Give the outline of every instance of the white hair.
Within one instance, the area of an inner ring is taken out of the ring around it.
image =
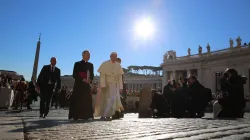
[[[112,52],[111,55],[113,54],[117,55],[117,53],[116,52]]]

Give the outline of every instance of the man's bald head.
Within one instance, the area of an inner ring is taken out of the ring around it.
[[[52,66],[55,66],[57,62],[57,61],[55,57],[51,57],[50,61]]]
[[[113,63],[117,61],[117,53],[116,52],[112,52],[110,56],[110,58]]]

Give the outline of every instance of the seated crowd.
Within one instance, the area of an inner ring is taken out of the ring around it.
[[[153,117],[166,117],[185,118],[189,117],[194,118],[200,118],[204,116],[204,113],[207,107],[213,99],[211,90],[205,87],[199,82],[195,76],[191,76],[188,78],[184,78],[180,77],[177,83],[175,80],[169,81],[168,80],[168,84],[164,88],[163,94],[155,90],[152,91],[152,101],[149,110],[153,112]],[[244,91],[243,86],[247,80],[239,75],[235,69],[230,69],[225,72],[221,78],[221,91],[217,99],[219,104],[220,104],[221,108],[217,115],[218,118],[244,118],[244,109],[246,105],[246,101],[244,95]]]

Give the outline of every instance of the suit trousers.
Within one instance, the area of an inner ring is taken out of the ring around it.
[[[46,117],[49,112],[50,104],[53,93],[54,86],[52,85],[47,85],[47,86],[42,89],[41,88],[40,101],[40,115],[45,115]]]

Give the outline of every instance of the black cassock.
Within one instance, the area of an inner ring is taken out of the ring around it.
[[[83,81],[84,78],[87,78],[87,71],[89,71],[90,80],[92,81],[94,77],[93,69],[93,64],[82,60],[83,61],[76,62],[74,66],[73,75],[75,81],[72,95],[71,96],[70,100],[69,119],[73,118],[74,119],[86,119],[93,118],[93,113],[92,100],[91,89],[90,84],[88,84],[84,82]]]

